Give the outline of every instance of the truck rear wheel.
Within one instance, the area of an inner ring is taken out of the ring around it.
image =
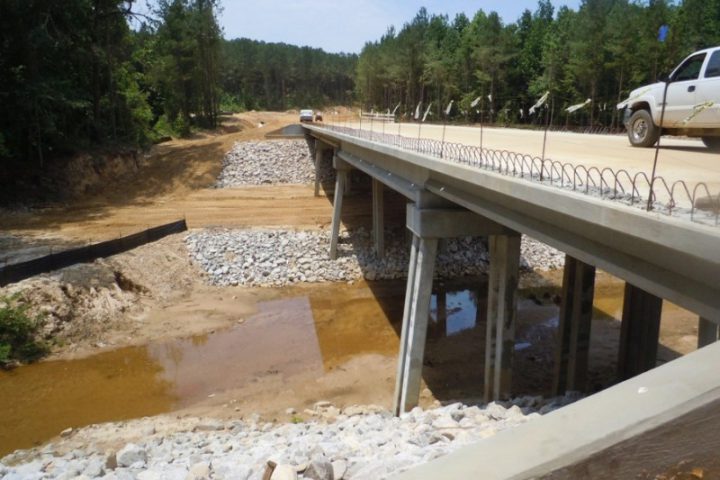
[[[637,147],[649,147],[655,144],[659,137],[660,129],[654,123],[650,114],[647,110],[637,110],[632,114],[628,123],[628,137],[632,146]]]
[[[706,147],[711,150],[720,152],[720,137],[702,137],[702,140]]]

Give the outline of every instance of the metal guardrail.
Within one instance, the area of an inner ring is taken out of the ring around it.
[[[385,122],[395,122],[395,115],[386,113],[381,113],[361,112],[360,117],[361,119],[366,120]]]
[[[692,221],[715,226],[720,225],[720,192],[712,193],[706,183],[701,182],[690,186],[687,182],[680,180],[671,182],[660,176],[652,178],[645,172],[631,173],[624,169],[590,167],[580,164],[565,163],[545,158],[503,150],[494,150],[470,145],[361,130],[335,125],[322,125],[328,130],[467,165],[548,185],[566,189],[605,199],[624,202],[629,205],[651,210],[671,216],[688,218]],[[705,204],[701,210],[697,205],[701,198]]]

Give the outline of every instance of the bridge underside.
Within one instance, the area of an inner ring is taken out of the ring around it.
[[[396,412],[404,411],[417,404],[435,257],[438,239],[459,236],[487,236],[490,244],[490,262],[485,377],[485,400],[509,396],[515,324],[520,235],[527,234],[566,253],[566,260],[555,379],[556,392],[583,388],[587,363],[595,268],[600,268],[627,282],[618,375],[626,379],[655,366],[662,299],[666,299],[700,315],[699,342],[701,346],[717,340],[720,317],[720,236],[717,229],[652,214],[620,204],[411,152],[316,127],[308,127],[318,166],[323,151],[331,150],[337,174],[332,229],[331,257],[335,252],[347,173],[354,168],[373,178],[373,233],[378,254],[383,252],[382,190],[389,187],[408,198],[407,226],[413,235],[396,386]]]

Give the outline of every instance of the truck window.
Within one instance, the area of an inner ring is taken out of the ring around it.
[[[711,56],[708,63],[705,74],[705,78],[720,77],[720,50],[716,50]]]
[[[694,80],[698,78],[706,55],[706,52],[701,54],[695,55],[687,59],[678,69],[673,76],[672,81],[676,82],[681,81]]]

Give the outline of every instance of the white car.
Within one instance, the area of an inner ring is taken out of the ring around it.
[[[300,110],[300,122],[313,122],[314,117],[314,113],[313,110],[309,109],[302,109],[304,110]]]
[[[641,87],[632,91],[628,99],[617,105],[618,109],[625,109],[624,117],[630,143],[637,147],[648,147],[654,145],[661,134],[682,135],[701,138],[707,147],[714,150],[720,150],[720,46],[694,52],[676,67],[668,78],[666,105],[661,127],[661,114],[663,98],[666,82],[664,81]]]

